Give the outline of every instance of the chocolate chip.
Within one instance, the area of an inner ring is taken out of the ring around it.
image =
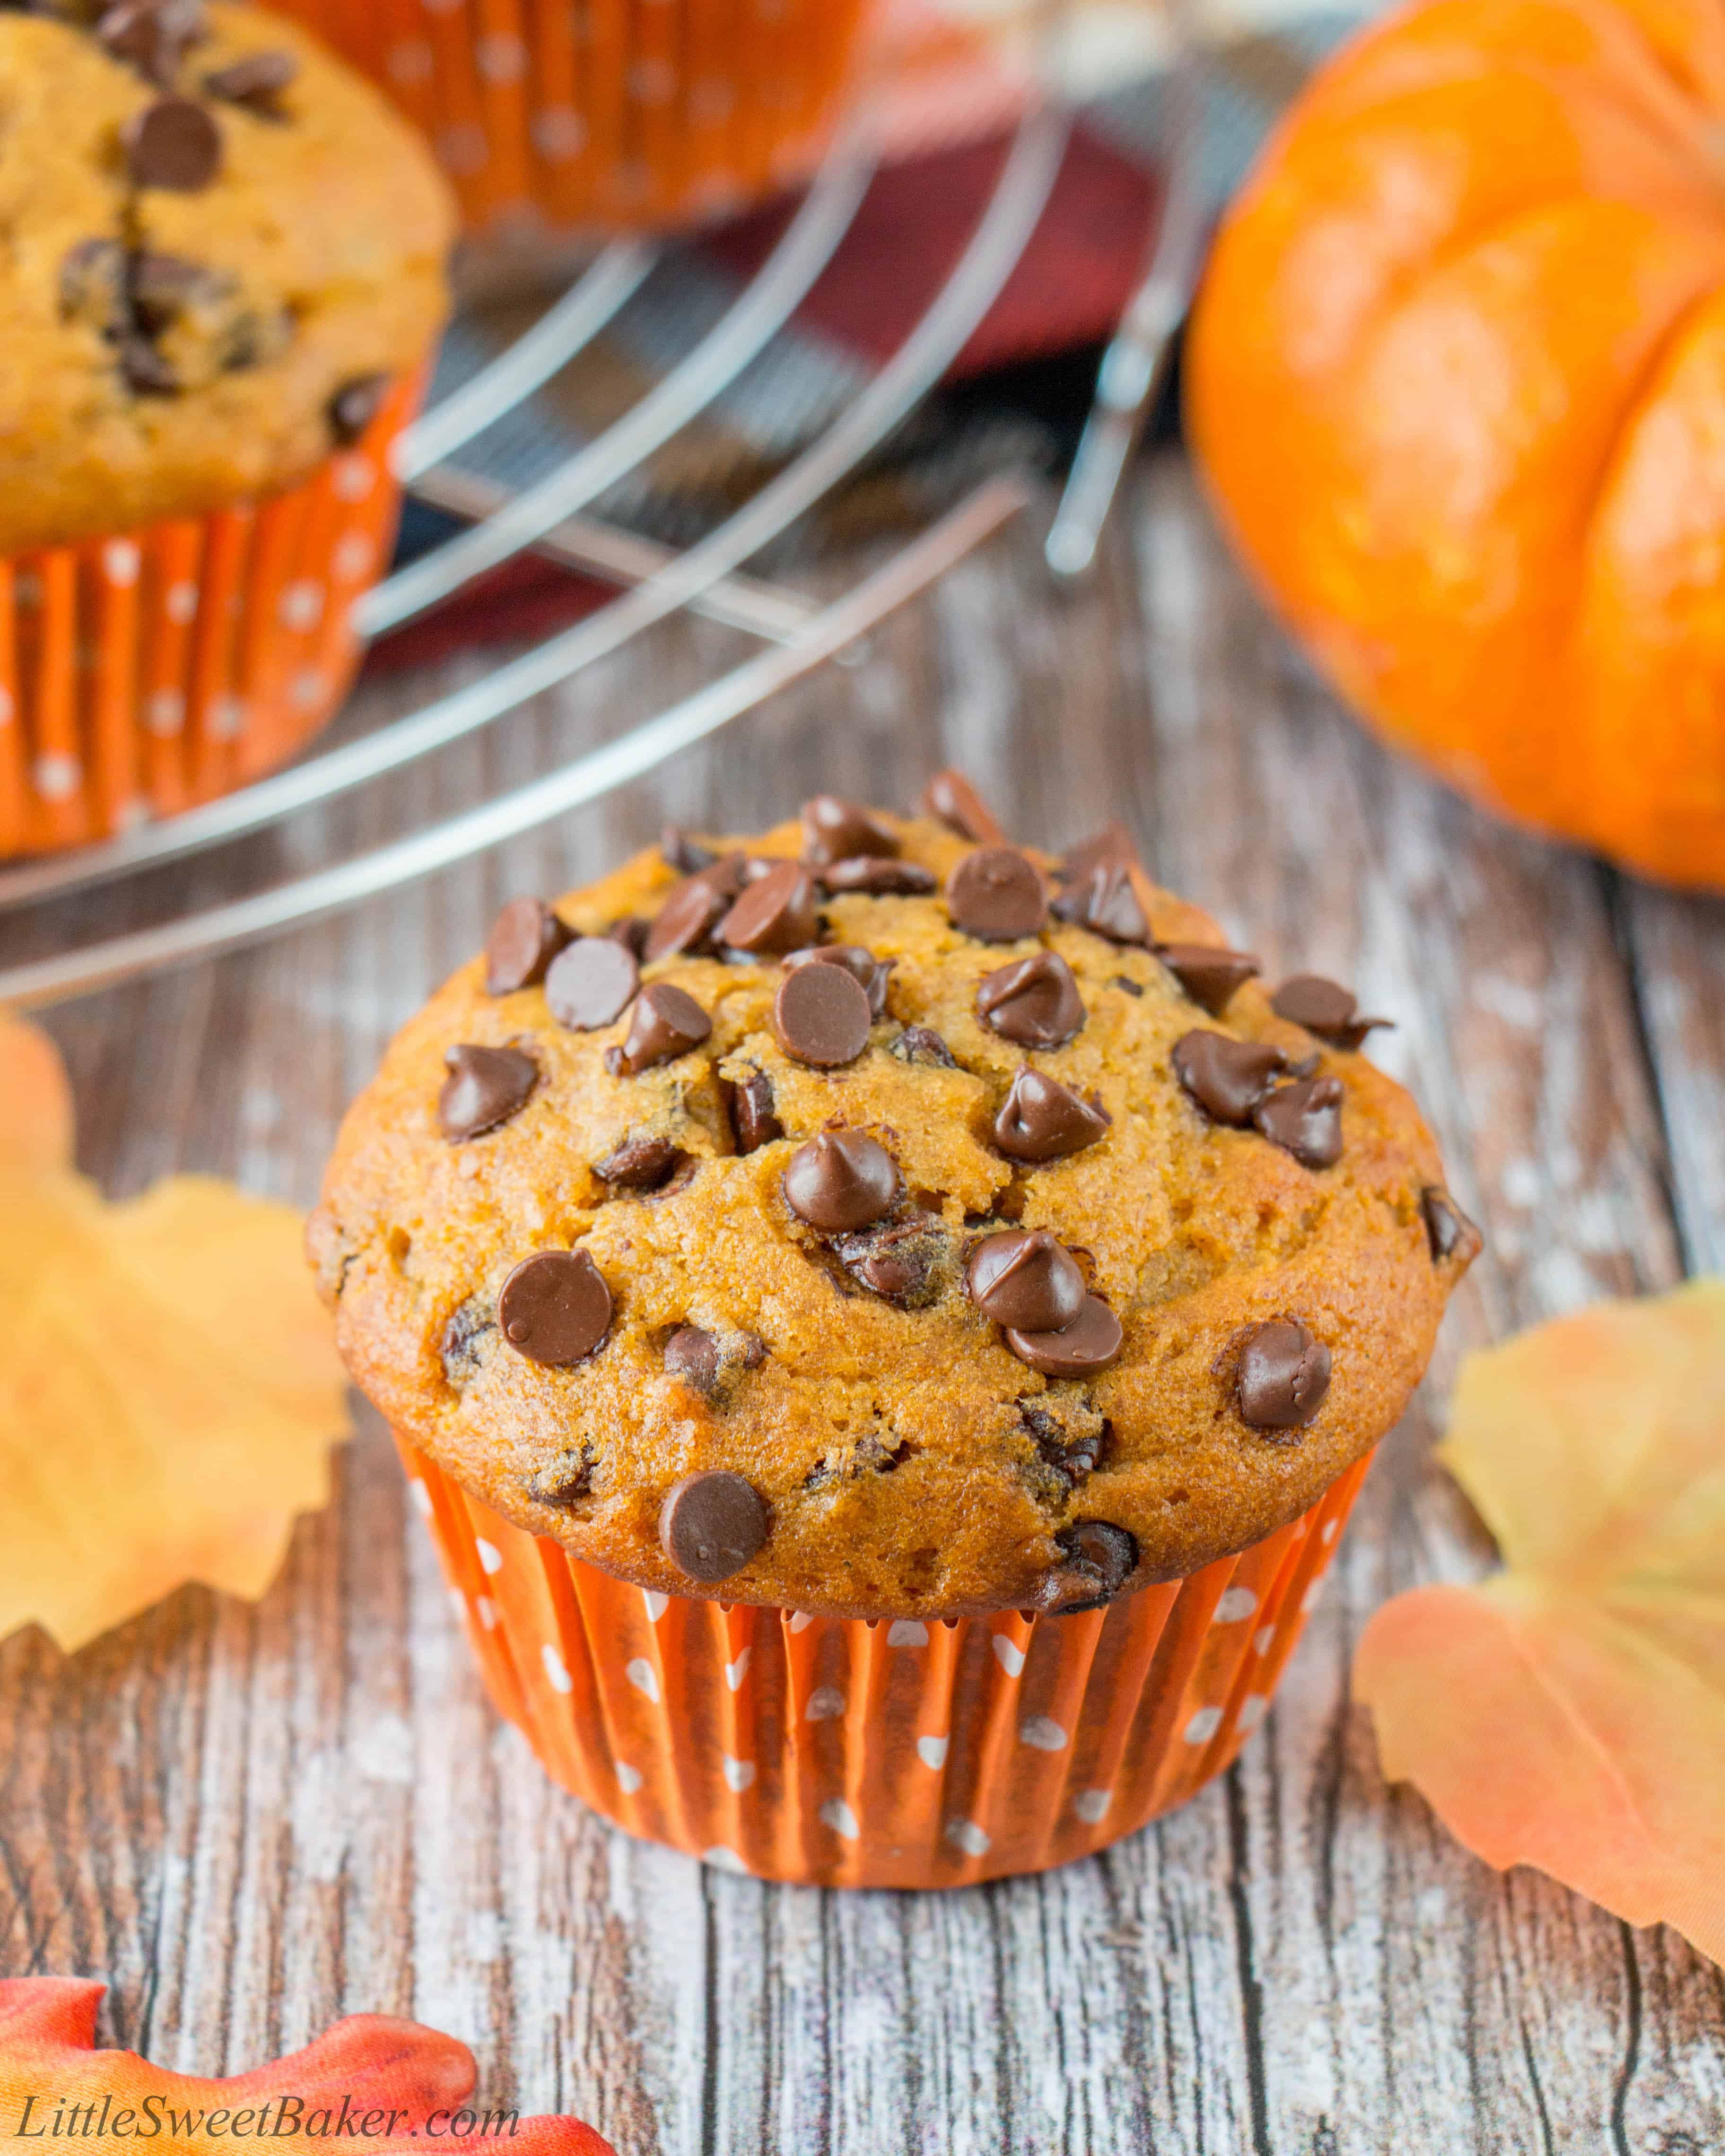
[[[886,1475],[895,1471],[909,1448],[906,1440],[888,1431],[891,1444],[885,1441],[876,1430],[866,1430],[851,1445],[837,1444],[814,1464],[803,1478],[803,1488],[814,1491],[838,1481],[855,1481],[865,1475]]]
[[[1051,1077],[1026,1065],[1016,1070],[1008,1096],[994,1121],[992,1135],[995,1147],[1012,1158],[1038,1163],[1070,1155],[1099,1141],[1111,1122],[1107,1112]]]
[[[164,95],[129,117],[121,126],[121,138],[131,180],[137,187],[187,192],[201,192],[213,181],[222,165],[222,139],[215,121],[202,105],[178,95]]]
[[[95,24],[95,38],[113,58],[130,65],[157,88],[172,89],[185,50],[206,35],[203,8],[197,0],[124,0],[102,12]]]
[[[833,1248],[849,1273],[869,1291],[904,1308],[923,1308],[938,1299],[948,1273],[951,1249],[943,1225],[932,1216],[922,1215],[900,1223],[875,1226],[836,1238]]]
[[[1057,864],[1055,872],[1063,882],[1070,884],[1086,880],[1099,867],[1126,868],[1139,865],[1137,849],[1124,824],[1115,819],[1091,837],[1072,846]]]
[[[622,941],[608,934],[603,937],[583,937],[568,942],[552,957],[544,975],[547,1004],[553,1016],[567,1029],[585,1031],[595,1030],[613,1024],[636,995],[639,983],[636,957]]]
[[[497,1331],[495,1307],[485,1298],[473,1296],[459,1306],[445,1323],[439,1341],[439,1358],[446,1381],[458,1388],[470,1382],[483,1365],[485,1354]]]
[[[819,882],[828,892],[835,896],[851,894],[874,896],[930,894],[937,887],[934,873],[912,862],[875,857],[861,856],[836,862],[819,870]]]
[[[786,1165],[782,1184],[788,1205],[799,1218],[819,1230],[834,1233],[853,1231],[869,1226],[891,1211],[901,1194],[902,1183],[896,1163],[883,1147],[861,1132],[842,1130],[823,1133],[798,1147]]]
[[[1341,1111],[1344,1091],[1339,1079],[1325,1076],[1306,1079],[1276,1089],[1256,1105],[1251,1119],[1263,1135],[1284,1148],[1307,1168],[1316,1170],[1332,1166],[1343,1152]]]
[[[979,1019],[995,1033],[1022,1047],[1052,1049],[1070,1040],[1084,1026],[1086,1014],[1070,968],[1057,953],[1042,951],[987,975],[979,985],[975,1004]]]
[[[784,1136],[782,1126],[776,1114],[774,1094],[771,1081],[764,1072],[757,1070],[735,1085],[730,1101],[730,1115],[738,1153],[747,1154]]]
[[[710,1018],[691,996],[670,983],[660,982],[644,988],[635,999],[629,1029],[622,1045],[605,1050],[605,1066],[614,1075],[633,1075],[685,1055],[709,1037],[711,1029]]]
[[[689,875],[670,891],[649,928],[644,954],[649,963],[684,951],[698,951],[709,947],[713,930],[729,911],[742,888],[743,857],[735,853]]]
[[[1279,1320],[1257,1325],[1245,1337],[1240,1352],[1235,1390],[1240,1416],[1250,1427],[1264,1430],[1290,1430],[1307,1424],[1318,1412],[1331,1383],[1331,1352],[1300,1322]]]
[[[146,335],[157,336],[194,309],[214,306],[233,294],[236,281],[230,276],[163,250],[146,249],[134,255],[130,266],[130,300],[136,325]]]
[[[956,1070],[961,1067],[942,1037],[932,1029],[919,1024],[906,1027],[890,1045],[889,1054],[908,1064]]]
[[[1086,1297],[1076,1318],[1059,1331],[1007,1328],[1004,1342],[1017,1358],[1045,1375],[1059,1378],[1086,1377],[1107,1366],[1120,1353],[1123,1336],[1120,1322],[1108,1305],[1092,1295]]]
[[[568,1505],[589,1492],[596,1461],[584,1445],[578,1449],[566,1449],[533,1472],[524,1486],[526,1495],[536,1502],[554,1506]]]
[[[126,305],[127,254],[117,240],[94,237],[77,243],[61,260],[58,284],[59,306],[62,316],[68,321],[81,321],[106,333],[121,320]]]
[[[1031,1332],[1055,1332],[1072,1324],[1084,1308],[1087,1295],[1084,1275],[1072,1256],[1048,1230],[999,1233],[984,1238],[972,1252],[966,1268],[966,1286],[972,1300],[993,1322]]]
[[[1421,1191],[1420,1204],[1430,1252],[1434,1263],[1441,1263],[1454,1258],[1463,1267],[1471,1264],[1484,1245],[1481,1232],[1447,1191],[1440,1186],[1428,1186]]]
[[[1301,974],[1286,979],[1271,997],[1271,1007],[1277,1015],[1297,1024],[1330,1045],[1348,1051],[1358,1050],[1371,1029],[1393,1024],[1386,1019],[1358,1016],[1356,998],[1346,988],[1321,975]]]
[[[664,1364],[667,1373],[707,1396],[716,1390],[721,1358],[718,1343],[711,1333],[692,1325],[684,1325],[675,1332],[664,1349]]]
[[[329,399],[325,411],[331,434],[339,446],[351,446],[360,439],[382,408],[393,377],[384,372],[372,372],[352,378],[337,388]]]
[[[552,959],[571,941],[572,932],[542,900],[524,896],[506,902],[494,921],[486,940],[486,993],[495,996],[512,993],[541,982]]]
[[[169,395],[177,393],[182,386],[177,371],[168,359],[142,336],[128,332],[119,340],[120,369],[129,388],[138,394]]]
[[[1117,1597],[1138,1565],[1138,1546],[1130,1532],[1108,1522],[1083,1521],[1060,1530],[1055,1538],[1061,1554],[1061,1564],[1040,1584],[1035,1598],[1037,1606],[1053,1614],[1074,1614],[1103,1608]]]
[[[1080,1405],[1061,1400],[1058,1413],[1046,1402],[1019,1401],[1019,1419],[1036,1448],[1040,1465],[1052,1471],[1060,1486],[1068,1492],[1087,1479],[1098,1465],[1111,1435],[1111,1424],[1086,1402]]]
[[[650,922],[639,916],[622,916],[609,924],[603,932],[608,939],[619,943],[639,962],[643,957]]]
[[[1257,959],[1249,954],[1205,945],[1178,943],[1158,946],[1155,955],[1178,981],[1183,992],[1214,1016],[1220,1016],[1240,984],[1260,971]]]
[[[1143,985],[1122,973],[1111,977],[1107,985],[1129,995],[1137,999],[1142,999],[1144,991]]]
[[[749,884],[716,927],[715,941],[734,949],[756,953],[783,953],[806,944],[819,931],[816,889],[812,877],[799,864],[787,860],[773,865],[766,875]]]
[[[1126,867],[1117,863],[1104,861],[1071,882],[1051,906],[1055,916],[1120,943],[1144,943],[1150,936],[1149,924]]]
[[[218,100],[245,106],[259,116],[275,121],[284,117],[279,104],[280,95],[295,80],[299,71],[298,62],[290,53],[280,50],[255,51],[203,76],[203,85],[206,94]]]
[[[954,768],[947,767],[936,773],[925,788],[917,804],[922,813],[939,821],[958,835],[978,844],[993,845],[1005,843],[1005,833],[967,778]]]
[[[803,803],[803,858],[812,867],[821,868],[862,856],[895,857],[901,851],[898,834],[866,808],[831,794],[821,794]]]
[[[877,1022],[885,1015],[888,986],[895,960],[880,959],[863,947],[835,944],[813,947],[788,952],[783,962],[788,970],[812,963],[840,966],[853,976],[868,995],[871,1018]]]
[[[1041,875],[1024,855],[1008,846],[980,847],[963,858],[949,877],[944,896],[953,923],[968,934],[983,941],[1012,941],[1035,934],[1044,924],[1048,910]]]
[[[509,1120],[525,1105],[539,1080],[539,1067],[532,1056],[513,1048],[458,1043],[446,1049],[444,1060],[449,1073],[439,1096],[438,1115],[444,1134],[454,1141],[477,1137]]]
[[[765,1543],[768,1530],[765,1506],[753,1487],[740,1475],[721,1469],[690,1475],[674,1485],[663,1501],[659,1523],[660,1541],[670,1559],[687,1577],[710,1584],[730,1578],[747,1565]]]
[[[552,1250],[537,1252],[516,1265],[506,1280],[498,1298],[498,1321],[504,1339],[527,1359],[547,1367],[564,1367],[583,1360],[601,1344],[611,1323],[614,1301],[603,1276],[588,1250]]]
[[[1195,1029],[1184,1034],[1174,1045],[1172,1059],[1178,1081],[1199,1106],[1215,1122],[1239,1127],[1249,1126],[1255,1108],[1288,1064],[1283,1051],[1271,1045],[1239,1040],[1207,1029]]]
[[[667,824],[662,828],[660,845],[662,860],[680,876],[687,877],[712,865],[717,858],[716,854],[676,824]]]
[[[645,1134],[630,1137],[602,1160],[594,1163],[594,1173],[605,1182],[616,1187],[652,1191],[664,1187],[687,1157],[666,1136]]]
[[[802,965],[788,972],[775,996],[771,1011],[774,1031],[785,1053],[800,1062],[823,1069],[838,1068],[855,1060],[866,1047],[873,1017],[868,991],[841,965],[819,963]]]

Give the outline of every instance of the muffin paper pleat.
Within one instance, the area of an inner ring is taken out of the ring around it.
[[[388,0],[362,8],[346,0],[277,0],[281,10],[306,25],[383,88],[426,135],[456,191],[470,231],[578,235],[667,225],[720,215],[803,175],[819,158],[852,73],[870,0]]]
[[[218,796],[288,759],[329,719],[348,686],[360,656],[349,610],[388,560],[401,497],[389,461],[393,443],[417,409],[425,379],[422,369],[398,382],[364,435],[290,492],[216,512],[0,560],[0,856],[43,852],[94,840]]]
[[[617,1825],[730,1870],[787,1881],[842,1887],[945,1887],[1047,1868],[1098,1850],[1186,1799],[1229,1763],[1261,1717],[1311,1609],[1368,1463],[1356,1464],[1303,1517],[1242,1553],[1093,1612],[1060,1617],[1010,1611],[956,1620],[830,1619],[655,1593],[622,1583],[507,1522],[398,1437],[413,1499],[426,1520],[495,1706],[521,1730],[548,1774]]]

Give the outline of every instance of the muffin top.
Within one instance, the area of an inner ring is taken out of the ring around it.
[[[427,151],[380,95],[296,27],[260,9],[186,0],[51,0],[35,12],[0,11],[0,312],[8,360],[0,374],[0,553],[127,529],[290,485],[363,428],[392,377],[419,364],[445,313],[444,259],[454,231],[449,199]]]
[[[1478,1236],[1443,1190],[1438,1151],[1408,1096],[1357,1052],[1369,1025],[1343,988],[1307,976],[1267,992],[1206,916],[1148,883],[1117,826],[1056,862],[1007,844],[964,781],[945,773],[909,818],[823,796],[755,841],[680,834],[557,905],[512,901],[475,958],[403,1031],[344,1123],[307,1244],[350,1370],[392,1424],[488,1505],[611,1573],[651,1589],[840,1615],[952,1616],[1003,1607],[1076,1610],[1242,1548],[1297,1515],[1394,1423],[1425,1366],[1446,1297],[1476,1251]]]

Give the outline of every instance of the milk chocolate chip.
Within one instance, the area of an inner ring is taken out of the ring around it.
[[[659,1522],[660,1539],[667,1556],[685,1576],[707,1584],[723,1581],[744,1568],[762,1547],[769,1532],[765,1507],[757,1493],[742,1476],[720,1469],[690,1475],[675,1484],[664,1500]]]
[[[948,767],[936,773],[925,788],[918,802],[919,809],[957,834],[979,845],[995,845],[1005,844],[1004,831],[969,781],[957,770]]]
[[[525,896],[507,902],[494,921],[486,941],[486,993],[495,996],[512,993],[542,981],[552,959],[571,941],[572,932],[543,901]]]
[[[1069,884],[1050,909],[1057,917],[1122,944],[1142,944],[1149,939],[1149,925],[1125,865],[1105,860]]]
[[[702,1394],[709,1395],[716,1389],[721,1358],[718,1343],[711,1334],[693,1325],[684,1325],[675,1332],[663,1350],[665,1371]]]
[[[1100,1140],[1111,1124],[1107,1112],[1051,1077],[1026,1065],[1019,1066],[992,1129],[996,1148],[1013,1158],[1037,1164],[1072,1154]]]
[[[1421,1210],[1433,1262],[1442,1263],[1454,1259],[1463,1267],[1471,1263],[1484,1245],[1481,1231],[1445,1188],[1430,1185],[1421,1191]]]
[[[614,1314],[611,1294],[591,1255],[584,1250],[548,1250],[534,1254],[515,1267],[504,1283],[498,1301],[498,1323],[506,1341],[526,1358],[547,1367],[564,1367],[583,1360],[601,1345]]]
[[[975,1006],[980,1020],[996,1033],[1021,1047],[1050,1049],[1062,1045],[1082,1028],[1086,1015],[1072,971],[1057,953],[1041,951],[987,975],[978,986]]]
[[[788,1204],[798,1217],[821,1231],[836,1233],[861,1229],[886,1215],[897,1202],[903,1188],[897,1165],[882,1146],[863,1132],[842,1130],[822,1134],[798,1148],[787,1164],[782,1183]]]
[[[834,795],[821,794],[803,803],[803,860],[818,869],[864,856],[895,858],[901,850],[898,834],[866,808]]]
[[[200,192],[215,179],[222,162],[222,139],[215,121],[203,105],[178,95],[165,95],[127,118],[120,131],[131,178],[137,187],[187,192]]]
[[[1053,1614],[1079,1614],[1104,1607],[1117,1597],[1138,1566],[1138,1548],[1130,1532],[1108,1522],[1083,1521],[1060,1530],[1055,1538],[1061,1554],[1061,1563],[1040,1584],[1035,1598],[1037,1606]]]
[[[1186,943],[1157,946],[1155,955],[1177,980],[1183,992],[1213,1016],[1220,1016],[1240,984],[1260,972],[1259,962],[1252,955],[1222,947]]]
[[[832,895],[857,894],[870,896],[926,895],[936,890],[937,881],[932,871],[910,861],[862,856],[836,862],[819,870],[819,882]]]
[[[1348,1051],[1358,1050],[1372,1029],[1391,1026],[1392,1021],[1379,1018],[1358,1016],[1356,998],[1348,988],[1321,975],[1304,974],[1291,977],[1276,989],[1270,1000],[1276,1014],[1297,1024],[1332,1046]]]
[[[670,983],[661,982],[647,986],[636,998],[628,1031],[621,1045],[607,1049],[603,1059],[613,1075],[634,1075],[686,1054],[710,1036],[710,1017],[690,995]]]
[[[1286,1055],[1275,1045],[1244,1041],[1205,1029],[1195,1029],[1183,1035],[1174,1045],[1172,1060],[1180,1085],[1206,1115],[1220,1123],[1244,1128],[1250,1122],[1253,1111],[1287,1065]]]
[[[770,1078],[758,1069],[735,1084],[730,1100],[730,1115],[738,1153],[747,1154],[784,1136],[782,1125],[776,1114],[774,1095]]]
[[[649,928],[644,954],[649,963],[681,952],[702,950],[709,945],[713,931],[729,910],[742,887],[743,856],[735,853],[688,875],[671,891]]]
[[[1068,1251],[1046,1229],[1000,1233],[983,1239],[973,1253],[966,1267],[966,1285],[972,1300],[994,1323],[1032,1332],[1055,1332],[1073,1323],[1083,1309],[1087,1296],[1083,1273]]]
[[[1119,1354],[1124,1337],[1120,1322],[1108,1305],[1092,1295],[1086,1297],[1077,1317],[1060,1330],[1026,1330],[1011,1327],[1005,1331],[1005,1342],[1017,1358],[1044,1374],[1060,1378],[1088,1376],[1106,1367]]]
[[[1082,882],[1098,868],[1108,867],[1123,870],[1139,864],[1137,849],[1124,824],[1114,819],[1092,836],[1072,846],[1060,860],[1055,873],[1068,885]]]
[[[1250,1427],[1264,1431],[1291,1430],[1308,1424],[1317,1414],[1328,1390],[1332,1370],[1331,1352],[1298,1322],[1279,1320],[1257,1325],[1246,1337],[1240,1349],[1235,1391],[1241,1418]]]
[[[843,965],[810,963],[789,970],[775,995],[772,1009],[773,1029],[786,1054],[798,1061],[820,1069],[839,1068],[855,1060],[865,1049],[873,1018],[869,993]]]
[[[1317,1171],[1333,1165],[1343,1152],[1341,1112],[1344,1091],[1340,1081],[1332,1076],[1312,1077],[1277,1088],[1257,1103],[1251,1119],[1262,1134],[1286,1149],[1305,1167]]]
[[[516,1049],[458,1043],[445,1050],[444,1062],[449,1074],[439,1095],[439,1121],[445,1136],[457,1142],[480,1135],[509,1120],[524,1106],[539,1081],[539,1067],[533,1057]]]
[[[1040,872],[1024,855],[1008,846],[986,846],[967,855],[949,876],[944,897],[953,923],[966,933],[983,941],[1007,942],[1034,935],[1042,927],[1047,915],[1046,895]]]
[[[868,997],[872,1018],[878,1022],[886,1014],[887,988],[895,961],[878,959],[864,947],[834,944],[812,947],[788,952],[783,962],[788,970],[813,963],[840,966],[855,978]]]
[[[764,875],[748,885],[716,926],[714,933],[716,942],[735,950],[762,954],[790,952],[808,942],[818,932],[817,895],[814,880],[807,870],[796,862],[783,861],[773,865]]]
[[[583,937],[569,942],[552,957],[545,974],[546,998],[552,1014],[562,1025],[574,1030],[593,1031],[613,1024],[637,994],[639,971],[631,950],[621,939],[608,934],[603,937]]]

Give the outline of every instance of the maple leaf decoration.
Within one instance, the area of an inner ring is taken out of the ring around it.
[[[190,1579],[254,1599],[278,1570],[295,1514],[327,1502],[329,1445],[346,1432],[345,1383],[326,1318],[305,1275],[296,1214],[208,1177],[173,1176],[136,1198],[111,1205],[72,1167],[70,1096],[53,1044],[38,1029],[0,1012],[0,1304],[8,1316],[0,1371],[0,1638],[34,1620],[69,1651]]]
[[[1458,1839],[1496,1867],[1531,1863],[1635,1924],[1668,1922],[1713,1960],[1725,1962],[1725,1281],[1702,1281],[1663,1297],[1594,1306],[1470,1358],[1462,1372],[1444,1459],[1497,1537],[1506,1568],[1475,1586],[1425,1586],[1392,1599],[1366,1626],[1354,1666],[1354,1691],[1373,1712],[1386,1775],[1414,1782]]]
[[[127,2051],[93,2048],[96,2011],[105,1987],[98,1981],[33,1977],[0,1981],[0,2136],[33,2138],[42,2127],[52,2148],[55,2115],[83,2148],[135,2150],[141,2139],[154,2156],[215,2156],[259,2143],[275,2150],[352,2151],[413,2138],[428,2150],[480,2156],[617,2156],[594,2130],[572,2118],[516,2118],[511,2113],[478,2112],[467,2107],[476,2076],[473,2054],[459,2041],[410,2021],[377,2015],[344,2018],[303,2050],[239,2076],[210,2079],[172,2073]],[[470,2118],[476,2130],[450,2130]]]

